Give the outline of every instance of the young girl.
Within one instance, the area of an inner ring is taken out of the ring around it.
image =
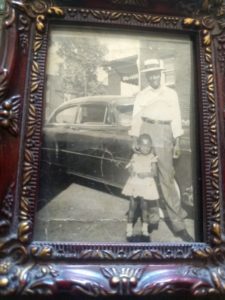
[[[148,209],[149,203],[154,201],[158,201],[159,196],[154,176],[156,176],[156,168],[157,158],[153,152],[152,142],[150,136],[146,134],[142,134],[138,139],[137,144],[137,151],[133,155],[129,163],[126,167],[130,169],[130,176],[127,181],[121,193],[130,197],[130,201],[128,215],[127,232],[126,230],[127,240],[129,241],[133,241],[133,227],[135,212],[139,204],[141,209],[142,229],[142,240],[147,242],[150,241],[148,230],[149,216]]]

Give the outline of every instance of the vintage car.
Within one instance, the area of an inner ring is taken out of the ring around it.
[[[131,122],[134,98],[115,96],[97,96],[91,97],[79,98],[68,102],[57,108],[51,115],[44,128],[44,143],[42,149],[42,160],[53,166],[57,166],[63,169],[65,173],[87,178],[111,185],[121,187],[128,176],[127,172],[124,168],[132,153],[132,139],[128,134],[128,130]]]
[[[110,96],[94,96],[88,97],[80,98],[67,102],[56,109],[49,118],[44,127],[44,134],[42,150],[42,162],[63,171],[64,173],[78,176],[84,178],[89,179],[119,188],[123,187],[129,175],[125,167],[132,155],[132,139],[128,134],[131,124],[134,100],[134,97]],[[191,169],[183,172],[185,166],[190,165],[191,153],[189,139],[184,135],[181,141],[182,153],[181,158],[176,161],[175,164],[177,179],[182,193],[191,186]]]

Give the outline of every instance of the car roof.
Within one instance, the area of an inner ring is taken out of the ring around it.
[[[133,97],[129,97],[114,95],[100,95],[98,96],[91,96],[76,98],[72,100],[66,102],[59,106],[58,108],[60,108],[73,105],[73,104],[92,103],[92,102],[99,103],[108,103],[122,105],[129,104],[133,104],[135,98]]]
[[[76,104],[81,104],[86,103],[84,104],[97,103],[109,103],[113,105],[132,105],[134,102],[135,98],[134,96],[132,97],[113,95],[99,95],[97,96],[92,96],[82,97],[76,98],[72,100],[66,102],[57,107],[50,115],[48,119],[48,121],[59,111],[60,111],[68,107],[68,108]]]

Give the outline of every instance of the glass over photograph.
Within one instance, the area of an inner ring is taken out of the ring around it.
[[[121,243],[144,242],[190,242],[199,241],[198,192],[197,187],[199,163],[198,157],[195,82],[195,76],[193,43],[188,36],[147,33],[125,33],[92,29],[74,29],[53,27],[50,32],[47,60],[44,106],[45,110],[41,154],[40,192],[38,200],[34,239],[44,241],[97,242],[117,242]]]

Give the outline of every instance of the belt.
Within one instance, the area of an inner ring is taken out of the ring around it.
[[[171,123],[171,121],[168,121],[164,120],[166,121],[162,120],[154,120],[143,117],[142,116],[142,120],[145,122],[152,124],[157,124],[170,125]]]

